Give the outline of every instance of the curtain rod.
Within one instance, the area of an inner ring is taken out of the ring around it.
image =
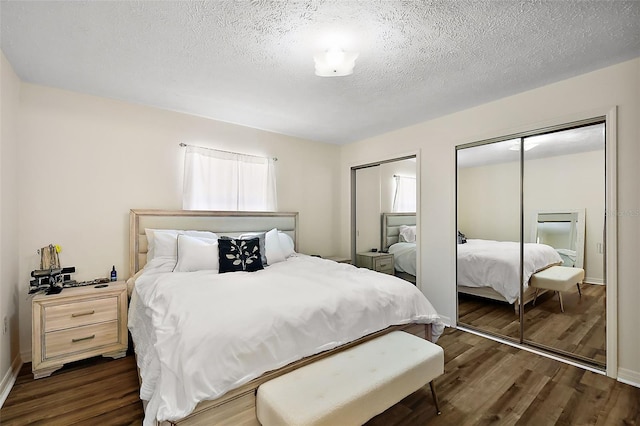
[[[188,147],[186,146],[193,147],[203,149],[212,150],[225,153],[240,155],[244,155],[252,157],[261,158],[265,158],[267,157],[257,156],[258,155],[245,154],[229,151],[212,148],[198,146],[186,144],[187,143],[179,143],[180,148],[181,147]],[[278,157],[272,157],[273,162],[274,161],[278,161]]]

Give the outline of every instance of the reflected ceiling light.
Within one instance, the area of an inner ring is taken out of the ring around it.
[[[532,143],[528,141],[524,141],[524,152],[528,151],[532,149],[538,145],[537,143]],[[512,145],[509,149],[510,150],[515,151],[519,151],[520,149],[520,143],[518,142]]]
[[[326,51],[314,55],[315,69],[315,75],[323,77],[334,77],[352,75],[358,53],[349,53],[339,48],[331,48]]]

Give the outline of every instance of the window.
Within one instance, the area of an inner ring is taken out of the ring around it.
[[[416,212],[416,177],[409,177],[394,175],[396,186],[393,204],[393,212]]]
[[[183,210],[224,210],[247,211],[276,211],[277,207],[275,170],[274,165],[275,159],[266,158],[191,146],[186,146],[183,194]]]

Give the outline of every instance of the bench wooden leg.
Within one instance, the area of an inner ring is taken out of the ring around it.
[[[579,294],[580,298],[581,296],[581,290],[580,283],[578,283],[576,284]]]
[[[432,380],[429,384],[431,385],[430,386],[433,398],[437,413],[437,415],[440,415],[441,413],[439,406],[439,404],[435,387],[434,381]]]

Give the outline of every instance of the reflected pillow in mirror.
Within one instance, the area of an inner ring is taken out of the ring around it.
[[[415,224],[414,226],[401,225],[399,228],[399,241],[402,242],[407,242],[414,243],[416,240],[416,228]]]

